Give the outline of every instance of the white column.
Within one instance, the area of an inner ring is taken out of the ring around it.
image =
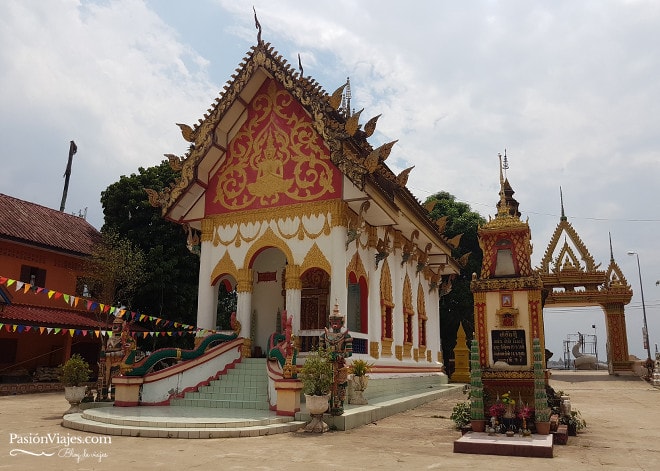
[[[342,314],[346,315],[347,299],[347,285],[346,270],[347,266],[346,245],[346,229],[342,227],[336,227],[332,232],[330,236],[331,242],[331,252],[328,258],[331,264],[332,273],[331,274],[331,284],[329,304],[331,313],[336,302],[339,306],[340,310]]]
[[[440,284],[436,289],[432,290],[427,297],[426,309],[427,315],[427,349],[432,351],[432,361],[437,361],[438,353],[441,349],[440,340],[441,336],[440,327],[439,294],[441,287]],[[424,286],[425,290],[429,290],[427,286]]]
[[[214,265],[212,257],[212,241],[201,241],[200,264],[198,283],[198,298],[197,327],[205,329],[215,329],[216,325],[217,292],[211,284],[211,276]]]
[[[301,314],[300,310],[301,300],[301,289],[286,289],[286,308],[288,316],[293,316],[292,329],[292,333],[297,334],[300,330],[300,326]]]
[[[239,335],[244,338],[250,338],[251,332],[251,312],[252,308],[251,304],[252,294],[251,292],[237,292],[237,305],[236,318],[241,324],[241,331]]]
[[[382,328],[381,295],[380,288],[381,270],[375,270],[375,257],[372,250],[368,250],[363,258],[363,263],[365,264],[365,268],[369,274],[369,293],[368,304],[369,314],[368,318],[369,326],[369,342],[380,342],[382,334]],[[383,266],[379,264],[379,268]]]
[[[252,289],[253,289],[253,271],[249,268],[244,269],[239,269],[239,274],[237,282],[237,307],[236,318],[241,323],[242,329],[240,333],[241,337],[248,339],[251,337]]]

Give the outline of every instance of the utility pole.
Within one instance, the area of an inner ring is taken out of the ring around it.
[[[60,208],[60,212],[64,212],[68,189],[71,172],[73,155],[77,153],[77,146],[73,140],[70,141],[70,146],[67,165],[64,176],[65,180],[64,188]]]

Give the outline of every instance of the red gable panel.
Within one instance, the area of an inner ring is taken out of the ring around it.
[[[239,210],[268,208],[313,201],[341,198],[342,175],[330,160],[329,151],[321,137],[314,129],[307,113],[285,89],[274,80],[270,79],[265,81],[249,106],[247,119],[231,142],[227,151],[227,159],[211,180],[206,195],[206,215],[226,213]]]

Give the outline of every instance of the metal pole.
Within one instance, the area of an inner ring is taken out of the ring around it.
[[[64,212],[66,199],[67,197],[69,183],[71,172],[73,155],[77,152],[77,147],[74,141],[70,141],[70,146],[67,165],[64,176],[65,178],[65,183],[60,208],[60,212]]]
[[[642,301],[643,315],[643,327],[644,325],[643,339],[647,352],[648,357],[646,359],[651,360],[651,355],[649,338],[648,333],[647,321],[644,296],[642,282],[641,269],[640,265],[639,256],[637,252],[630,251],[627,255],[635,255],[637,260],[639,278],[640,286],[640,292]]]

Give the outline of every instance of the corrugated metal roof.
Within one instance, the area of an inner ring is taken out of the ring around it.
[[[84,316],[81,311],[76,311],[69,309],[64,309],[15,304],[3,306],[4,308],[0,313],[0,322],[7,324],[17,324],[50,327],[99,329],[110,329],[113,323],[100,322],[93,318]]]
[[[100,241],[100,233],[83,218],[55,210],[9,196],[0,193],[0,237],[31,245],[82,255],[90,255],[94,244]]]

